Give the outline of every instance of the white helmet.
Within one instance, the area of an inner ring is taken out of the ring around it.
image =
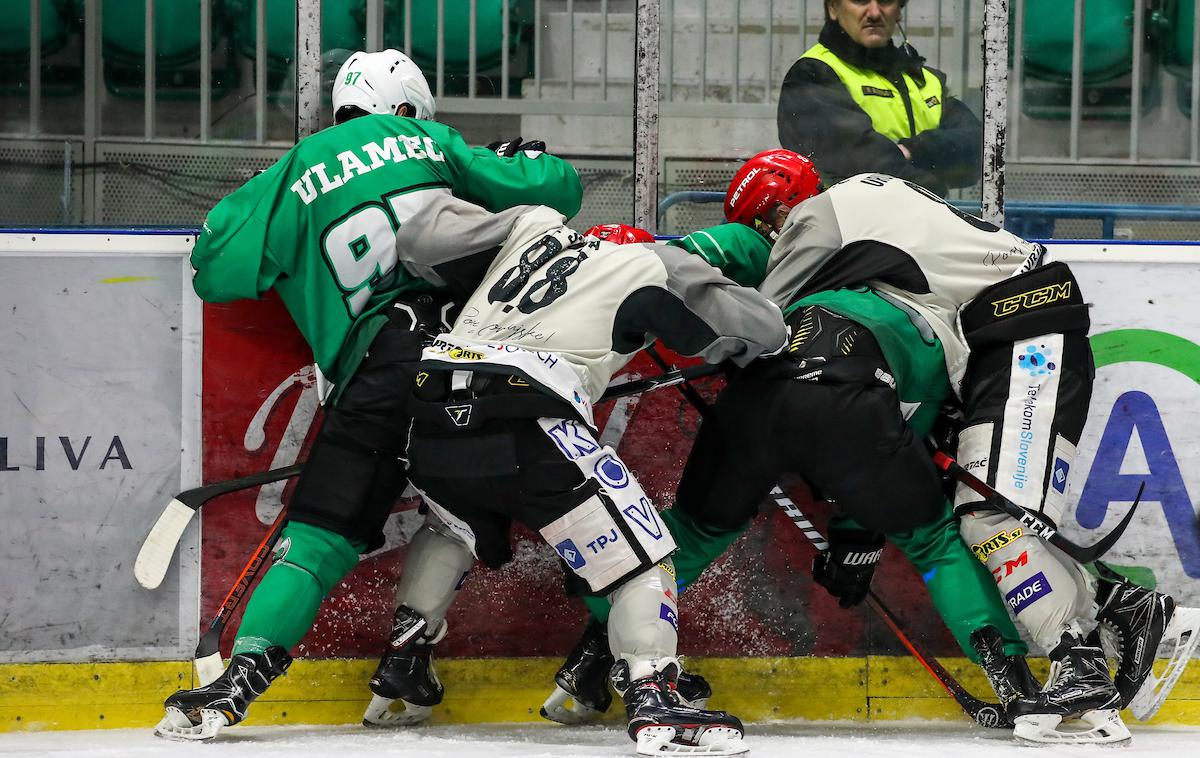
[[[407,103],[415,108],[415,117],[419,119],[432,119],[435,113],[434,99],[424,76],[417,65],[405,55],[394,49],[387,49],[376,53],[355,52],[342,65],[333,84],[332,99],[335,115],[342,106],[356,106],[370,113],[395,115],[400,105]]]

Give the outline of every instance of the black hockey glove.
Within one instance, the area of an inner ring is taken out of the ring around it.
[[[875,569],[882,556],[885,536],[877,533],[854,529],[832,529],[829,534],[830,547],[828,551],[817,556],[813,563],[813,579],[839,600],[840,607],[847,608],[861,603],[867,595]]]
[[[522,138],[518,136],[514,139],[505,141],[496,141],[487,145],[487,149],[496,153],[499,157],[510,158],[515,156],[518,152],[527,151],[542,153],[546,152],[546,145],[544,141],[538,140],[533,140],[526,142],[522,142]]]
[[[964,417],[962,411],[957,405],[945,404],[940,410],[926,439],[926,444],[931,453],[941,451],[952,456],[957,456],[959,434],[963,427]],[[945,471],[938,470],[942,493],[947,499],[953,503],[958,482],[952,475]]]

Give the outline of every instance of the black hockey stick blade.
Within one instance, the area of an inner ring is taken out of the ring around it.
[[[134,573],[138,583],[149,590],[159,586],[170,566],[183,533],[197,511],[207,502],[217,497],[244,489],[283,480],[298,475],[302,469],[302,463],[261,472],[236,479],[219,482],[183,491],[170,501],[155,523],[140,549],[134,564]]]
[[[874,611],[919,663],[936,679],[967,715],[980,725],[988,728],[1011,729],[1014,725],[1005,714],[1003,707],[999,704],[986,702],[970,694],[934,657],[925,655],[916,643],[908,637],[897,619],[872,590],[868,590],[867,605]]]
[[[1123,519],[1110,533],[1093,545],[1085,547],[1074,542],[1060,533],[1057,528],[1034,513],[1018,505],[966,470],[955,459],[940,451],[934,451],[933,458],[935,465],[983,497],[983,503],[971,503],[971,509],[986,508],[1007,514],[1019,522],[1031,532],[1049,542],[1075,560],[1083,564],[1090,563],[1103,556],[1121,537],[1136,511],[1144,490],[1144,481],[1140,486],[1132,505]]]

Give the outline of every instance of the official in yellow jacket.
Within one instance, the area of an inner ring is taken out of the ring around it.
[[[950,188],[974,185],[981,175],[982,130],[980,121],[962,102],[948,95],[945,73],[924,66],[924,59],[907,43],[900,47],[891,42],[906,0],[825,0],[827,20],[816,43],[789,69],[782,86],[778,112],[779,139],[782,146],[813,158],[827,184],[864,172],[879,172],[913,181],[943,196]]]

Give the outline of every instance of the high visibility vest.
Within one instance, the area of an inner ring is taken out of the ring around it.
[[[804,53],[803,57],[821,61],[832,68],[846,87],[851,97],[870,118],[874,129],[895,142],[939,126],[942,112],[943,89],[940,79],[929,69],[925,68],[925,84],[921,86],[908,74],[901,74],[904,90],[900,90],[895,83],[882,74],[872,70],[857,67],[847,63],[822,44],[817,44]]]

